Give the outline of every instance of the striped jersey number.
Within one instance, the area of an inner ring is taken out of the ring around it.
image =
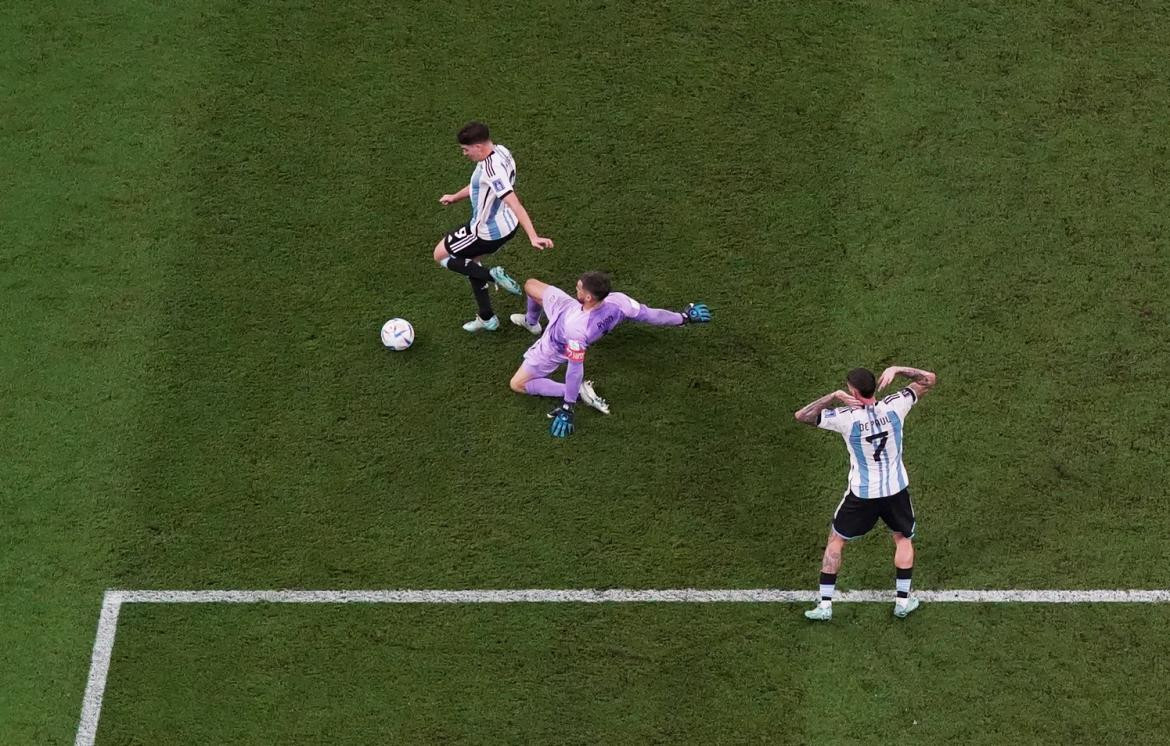
[[[865,440],[873,445],[874,450],[873,459],[876,462],[880,462],[886,445],[889,433],[882,430],[882,432],[878,432],[866,437]]]

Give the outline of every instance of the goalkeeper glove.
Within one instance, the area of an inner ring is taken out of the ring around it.
[[[552,419],[550,426],[550,433],[553,437],[560,438],[566,438],[574,432],[573,415],[572,405],[565,403],[553,410],[549,415]]]
[[[686,323],[703,323],[710,322],[712,317],[711,311],[707,305],[703,303],[690,303],[680,312],[684,315]]]

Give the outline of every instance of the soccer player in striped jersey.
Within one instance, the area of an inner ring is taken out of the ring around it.
[[[804,612],[807,619],[829,621],[832,616],[832,599],[845,543],[869,533],[879,517],[891,531],[895,546],[895,616],[905,618],[919,606],[918,599],[910,596],[914,551],[912,540],[915,532],[916,520],[908,489],[909,478],[902,460],[904,421],[911,408],[938,380],[934,373],[914,368],[896,366],[887,368],[877,380],[869,370],[862,368],[851,370],[847,377],[847,391],[835,391],[809,404],[794,414],[798,421],[836,432],[844,438],[849,453],[850,465],[847,490],[833,517],[821,567],[820,586],[821,601],[814,609]],[[912,380],[908,386],[880,400],[875,399],[876,392],[884,389],[899,375]],[[845,406],[832,407],[834,400]]]
[[[584,380],[584,362],[587,348],[626,320],[660,326],[681,326],[690,322],[703,323],[711,320],[710,309],[703,303],[692,303],[680,311],[650,308],[622,293],[612,292],[609,276],[601,272],[586,272],[577,282],[575,299],[560,289],[534,279],[527,280],[524,287],[527,297],[527,313],[511,315],[512,322],[541,337],[524,354],[524,361],[510,381],[510,388],[518,393],[559,398],[563,401],[547,415],[552,419],[550,434],[563,439],[574,432],[573,408],[579,397],[588,405],[608,415],[610,405],[593,390],[592,382]],[[548,377],[563,364],[568,364],[564,384]],[[548,326],[542,330],[539,320],[542,309],[548,319]]]
[[[487,287],[492,281],[515,295],[523,294],[519,285],[500,265],[489,269],[482,266],[481,258],[497,251],[514,236],[518,227],[523,228],[533,247],[543,250],[553,246],[553,240],[538,235],[528,214],[515,192],[516,163],[509,149],[492,141],[487,126],[479,122],[470,122],[459,131],[457,138],[463,154],[476,164],[469,185],[453,194],[443,194],[439,202],[445,206],[469,198],[471,202],[471,216],[469,222],[448,234],[435,245],[433,257],[441,266],[468,277],[478,309],[477,317],[462,326],[468,332],[499,329],[499,321],[494,313]]]

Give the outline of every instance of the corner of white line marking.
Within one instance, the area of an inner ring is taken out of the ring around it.
[[[103,594],[101,608],[91,656],[91,662],[74,746],[93,746],[96,737],[115,639],[118,620],[124,597],[123,592],[115,589],[107,589]]]

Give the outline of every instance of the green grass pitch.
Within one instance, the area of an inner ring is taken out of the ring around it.
[[[1170,140],[1170,12],[1161,2],[721,3],[190,2],[11,2],[0,11],[0,411],[6,436],[0,502],[0,743],[69,743],[73,737],[103,588],[813,588],[827,520],[841,493],[846,458],[836,437],[796,425],[791,411],[839,385],[848,367],[911,364],[937,370],[941,385],[909,417],[906,455],[921,525],[915,585],[926,588],[1166,588],[1167,468],[1163,444],[1170,342],[1167,145]],[[901,625],[882,606],[843,606],[831,627],[808,627],[794,605],[568,607],[128,607],[123,611],[97,743],[672,742],[1156,742],[1167,737],[1166,607],[929,606]],[[520,237],[499,255],[511,272],[568,287],[584,269],[613,271],[618,288],[656,306],[707,301],[717,320],[703,329],[622,328],[591,352],[588,371],[615,414],[582,413],[568,442],[548,437],[544,402],[506,389],[529,337],[514,327],[470,339],[459,327],[475,310],[463,279],[433,266],[430,249],[467,211],[436,202],[470,175],[452,136],[470,118],[483,118],[519,160],[518,193],[555,250],[537,254]],[[892,588],[889,542],[875,535],[848,550],[842,588]],[[394,315],[415,323],[416,347],[399,355],[380,348],[377,328]]]

